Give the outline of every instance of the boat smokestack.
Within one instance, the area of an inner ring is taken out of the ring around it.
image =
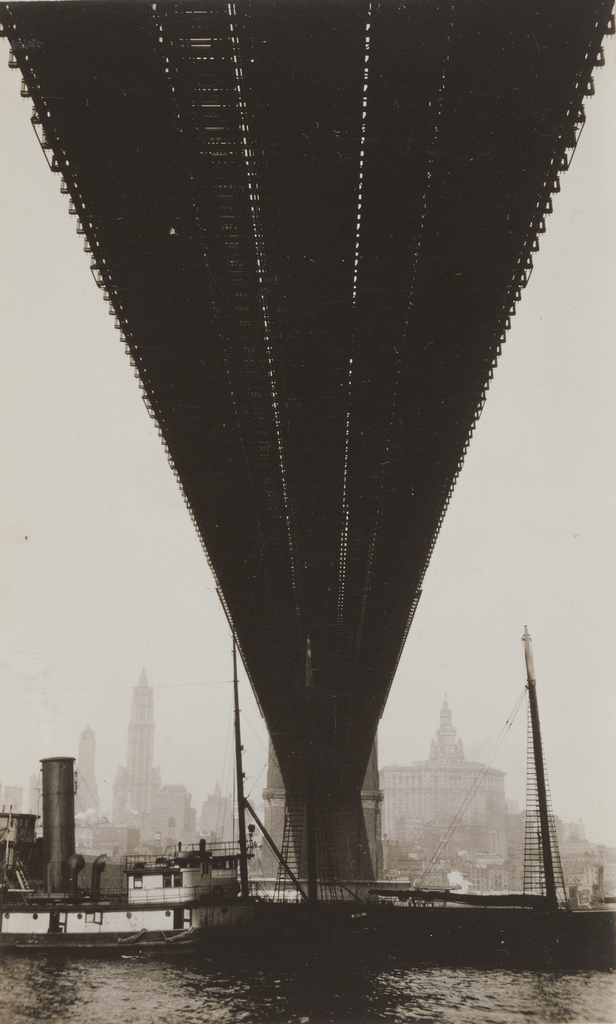
[[[46,887],[48,892],[65,892],[70,890],[70,872],[69,861],[75,852],[74,783],[74,757],[54,757],[42,759],[43,852],[46,877]]]

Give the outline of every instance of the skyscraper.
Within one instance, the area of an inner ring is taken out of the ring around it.
[[[112,816],[113,825],[124,826],[128,825],[128,769],[125,767],[119,767],[114,780],[113,787]],[[134,827],[137,827],[136,822],[134,822]]]
[[[78,785],[75,803],[75,809],[77,813],[83,813],[92,809],[96,811],[97,817],[100,811],[100,802],[95,775],[95,759],[96,747],[95,734],[89,726],[81,733],[77,764]]]
[[[133,689],[131,712],[128,729],[127,766],[119,769],[114,786],[113,817],[114,824],[124,824],[140,829],[142,842],[151,841],[154,832],[153,823],[155,797],[160,785],[158,774],[153,767],[154,713],[153,692],[143,668],[138,685]]]
[[[42,814],[41,799],[41,773],[37,772],[30,775],[29,784],[28,813],[38,815]]]
[[[207,798],[203,803],[200,820],[200,832],[211,841],[224,842],[232,841],[234,836],[234,811],[232,799],[228,796],[222,798],[220,785],[218,781],[215,787],[214,794],[209,794]]]
[[[164,784],[156,796],[154,822],[155,832],[160,834],[162,847],[173,846],[180,840],[184,843],[194,843],[198,841],[196,822],[196,810],[191,805],[191,796],[184,785],[176,785]]]
[[[12,810],[13,813],[21,813],[23,800],[23,787],[4,786],[3,805],[7,810]]]

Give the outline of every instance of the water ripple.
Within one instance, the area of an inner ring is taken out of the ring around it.
[[[318,959],[277,966],[243,959],[216,963],[195,955],[170,959],[150,954],[110,959],[80,959],[47,954],[37,958],[8,955],[3,964],[0,1024],[24,1024],[33,1020],[55,1024],[257,1024],[371,1024],[382,1021],[452,1024],[591,1024],[609,1024],[616,1019],[616,976],[595,972],[571,972],[562,974],[407,966],[362,961],[344,962]]]

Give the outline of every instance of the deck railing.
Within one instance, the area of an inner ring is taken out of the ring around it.
[[[49,893],[32,890],[8,890],[0,901],[0,907],[50,905],[66,906],[89,905],[102,909],[106,906],[129,905],[135,909],[145,905],[160,904],[188,903],[202,900],[209,897],[233,899],[237,896],[238,886],[234,881],[214,886],[211,891],[206,891],[201,887],[195,886],[178,888],[131,890],[131,900],[126,890],[82,890],[72,893]],[[135,899],[133,893],[139,893],[139,898]],[[214,889],[223,890],[214,894]]]
[[[167,851],[163,854],[132,854],[123,858],[123,870],[136,870],[143,868],[159,867],[164,868],[184,859],[197,855],[202,852],[198,844],[188,844],[180,850]],[[240,855],[239,843],[235,842],[209,843],[203,852],[211,857],[236,857]]]

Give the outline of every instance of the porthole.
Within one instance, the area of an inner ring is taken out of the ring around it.
[[[128,911],[126,915],[129,920],[132,916],[132,913]]]
[[[171,913],[168,909],[165,913],[167,917],[170,917],[171,915]]]
[[[222,908],[222,914],[224,915],[229,913],[229,908],[225,906],[225,907]]]
[[[4,916],[5,916],[6,919],[10,918],[10,915],[7,911]]]
[[[38,918],[38,913],[34,912],[32,916],[34,920],[37,920]]]
[[[83,916],[82,913],[78,913],[77,916],[78,920],[81,920]]]

